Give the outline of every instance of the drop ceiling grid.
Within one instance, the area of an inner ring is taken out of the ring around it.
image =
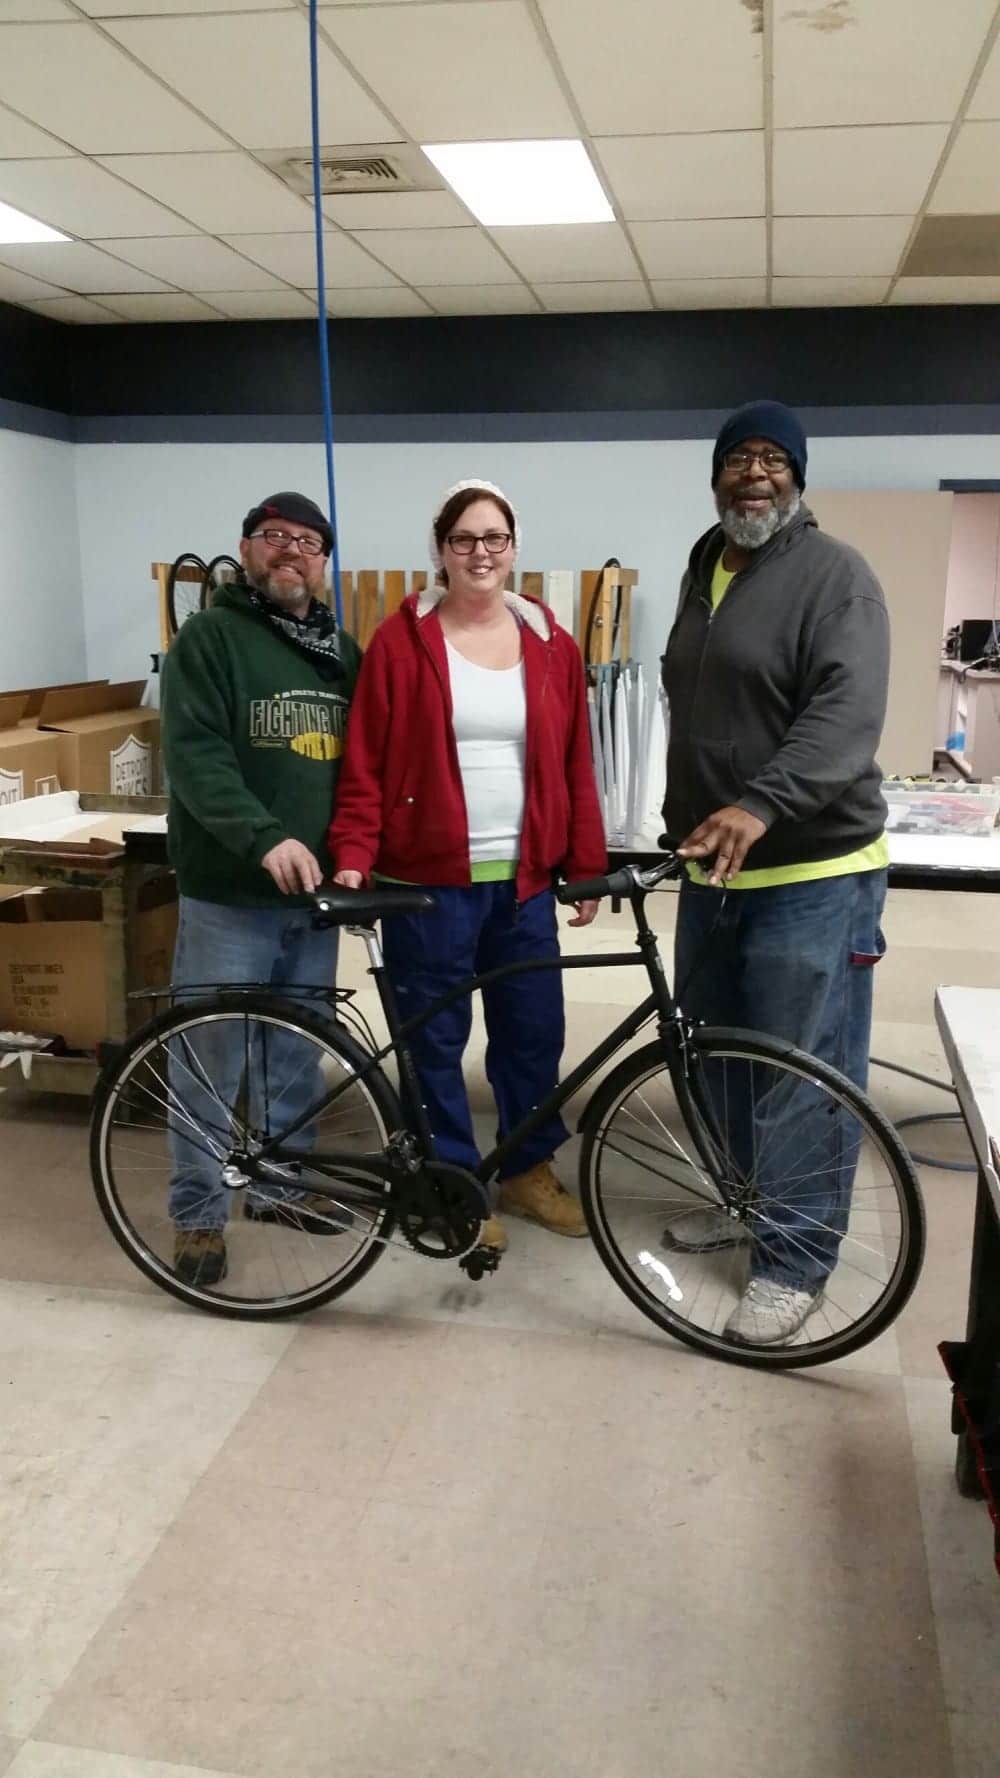
[[[484,230],[449,191],[392,195],[330,198],[324,204],[330,313],[490,313],[682,306],[715,307],[920,301],[928,281],[899,277],[925,214],[1000,211],[1000,5],[986,0],[943,9],[937,0],[798,0],[704,0],[683,12],[656,0],[320,0],[323,144],[579,135],[588,145],[616,218],[601,230]],[[308,141],[305,0],[5,0],[0,21],[0,198],[80,237],[70,248],[0,247],[0,298],[83,324],[128,310],[130,317],[306,315],[316,302],[309,202],[290,192],[261,156]],[[948,279],[952,300],[997,300],[995,279]]]

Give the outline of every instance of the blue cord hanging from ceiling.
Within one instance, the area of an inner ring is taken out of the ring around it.
[[[330,520],[333,531],[332,570],[336,618],[339,626],[343,620],[340,561],[335,482],[333,420],[329,347],[325,295],[325,270],[321,192],[318,58],[318,23],[317,0],[309,0],[310,97],[313,175],[313,193],[317,275],[317,300],[322,403]]]

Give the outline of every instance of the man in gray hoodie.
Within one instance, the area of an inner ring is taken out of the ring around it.
[[[875,754],[885,714],[890,639],[883,593],[869,566],[855,550],[823,534],[803,501],[808,445],[798,417],[779,402],[751,402],[729,417],[716,440],[711,479],[720,521],[693,546],[663,660],[662,677],[671,709],[664,822],[670,842],[689,863],[680,898],[675,957],[677,990],[687,1013],[708,1023],[742,1026],[784,1038],[838,1067],[860,1086],[866,1086],[872,1009],[872,966],[885,948],[879,926],[887,885],[885,811]],[[779,1186],[756,1227],[748,1286],[727,1324],[728,1334],[752,1345],[785,1344],[819,1306],[847,1224],[852,1181],[831,1161],[827,1178],[811,1173],[808,1217]],[[664,1239],[683,1252],[715,1248],[746,1236],[741,1225],[695,1209],[673,1222]]]

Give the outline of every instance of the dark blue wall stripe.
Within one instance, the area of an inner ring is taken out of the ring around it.
[[[343,415],[338,418],[338,443],[587,442],[710,439],[716,435],[726,409],[631,412],[471,414],[457,413]],[[120,416],[85,416],[72,421],[74,439],[87,443],[321,443],[322,425],[320,415],[132,415]],[[855,436],[1000,435],[1000,406],[804,408],[799,411],[810,436]]]
[[[75,427],[71,416],[57,411],[10,400],[0,399],[0,429],[71,442],[75,435]]]

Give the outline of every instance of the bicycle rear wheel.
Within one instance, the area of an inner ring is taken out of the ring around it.
[[[714,1356],[764,1368],[799,1368],[842,1357],[876,1338],[898,1314],[916,1283],[924,1251],[924,1211],[913,1165],[891,1125],[855,1086],[835,1070],[785,1044],[746,1032],[700,1029],[693,1034],[690,1082],[675,1088],[660,1041],[626,1058],[600,1087],[586,1114],[580,1164],[580,1195],[597,1252],[634,1305],[669,1334]],[[760,1311],[764,1283],[802,1294],[797,1306],[809,1308],[800,1326],[771,1344],[776,1322]],[[739,1330],[732,1323],[741,1300],[744,1304]]]
[[[248,1319],[296,1314],[337,1297],[360,1280],[379,1256],[393,1229],[388,1186],[365,1172],[365,1161],[382,1157],[391,1132],[403,1125],[397,1097],[380,1069],[358,1079],[369,1058],[348,1033],[309,1010],[264,994],[236,993],[181,1004],[140,1030],[102,1076],[96,1091],[91,1126],[91,1171],[98,1202],[116,1240],[135,1265],[152,1281],[187,1303],[217,1313]],[[341,1095],[290,1137],[267,1167],[256,1168],[253,1157],[264,1141],[273,1141],[337,1087]],[[357,1166],[326,1158],[335,1152],[357,1158]]]

